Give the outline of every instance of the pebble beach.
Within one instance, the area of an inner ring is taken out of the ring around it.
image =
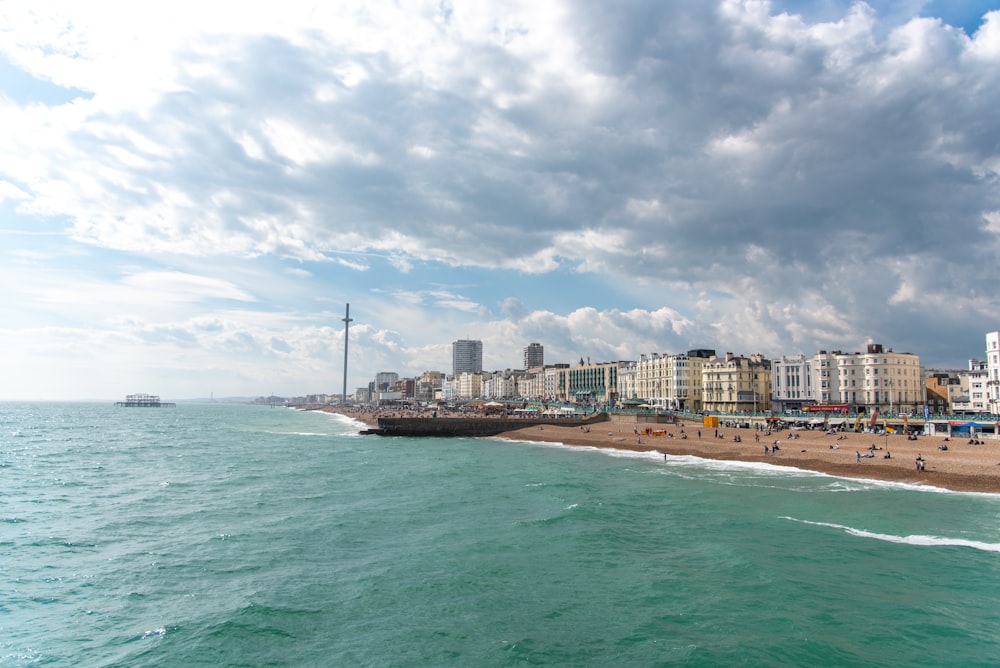
[[[768,433],[750,428],[718,428],[700,427],[695,424],[675,424],[599,422],[586,429],[553,425],[516,428],[516,421],[512,420],[512,429],[496,438],[701,457],[706,459],[770,463],[850,478],[864,478],[932,486],[955,491],[1000,493],[1000,440],[984,439],[978,444],[968,443],[968,439],[925,436],[912,440],[901,434],[880,435],[853,432],[831,433],[815,430],[781,430]],[[419,416],[423,414],[394,411],[379,413],[347,407],[329,406],[322,409],[343,414],[375,428],[379,416]],[[923,469],[918,471],[917,458],[923,459]]]

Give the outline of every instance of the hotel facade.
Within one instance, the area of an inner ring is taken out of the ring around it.
[[[872,413],[875,409],[891,413],[921,413],[924,404],[925,390],[919,357],[911,353],[896,353],[880,344],[873,343],[868,345],[865,352],[820,351],[812,356],[783,357],[772,361],[771,376],[773,380],[772,404],[777,412],[806,409],[811,406],[846,406],[847,412]]]

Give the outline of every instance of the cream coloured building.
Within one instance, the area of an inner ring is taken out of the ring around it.
[[[455,398],[466,399],[473,399],[481,396],[482,392],[482,377],[481,373],[476,373],[466,372],[459,375],[455,380]]]
[[[654,353],[641,356],[639,361],[635,363],[634,381],[634,393],[627,398],[643,399],[652,405],[662,409],[699,411],[702,407],[702,372],[704,364],[715,355],[715,350],[695,349],[683,354],[664,354]]]
[[[771,397],[771,362],[758,353],[749,357],[739,356],[727,352],[724,357],[714,357],[705,361],[702,367],[702,409],[709,412],[731,413],[769,412]]]
[[[865,353],[835,354],[836,366],[835,370],[838,390],[835,400],[831,395],[831,403],[847,403],[859,412],[872,413],[876,408],[881,412],[890,414],[909,413],[922,413],[925,389],[918,356],[910,353],[896,353],[880,344],[870,343]]]

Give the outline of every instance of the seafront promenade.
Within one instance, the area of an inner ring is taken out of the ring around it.
[[[507,439],[702,457],[708,459],[767,463],[851,478],[862,478],[927,485],[958,491],[1000,493],[1000,441],[992,439],[970,443],[965,439],[942,436],[918,436],[914,441],[901,434],[878,434],[813,430],[773,430],[733,427],[709,428],[690,422],[672,425],[643,421],[639,415],[633,422],[611,421],[592,424],[589,428],[579,425],[525,425],[517,419],[490,418],[505,422],[509,429],[499,432],[497,437]],[[380,417],[428,417],[424,412],[393,410],[377,411],[332,405],[316,409],[346,415],[375,430]],[[924,470],[917,471],[917,457],[924,461]],[[455,419],[443,416],[441,420]]]

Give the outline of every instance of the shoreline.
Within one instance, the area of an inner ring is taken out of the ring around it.
[[[636,425],[602,421],[591,426],[589,432],[579,427],[547,425],[541,428],[511,425],[512,429],[490,438],[518,441],[542,442],[673,455],[689,455],[713,460],[764,463],[822,473],[838,477],[924,485],[953,491],[1000,494],[1000,440],[987,440],[977,445],[961,439],[949,440],[941,436],[922,436],[912,442],[901,435],[888,436],[849,432],[833,434],[820,431],[783,431],[769,434],[752,429],[699,427],[694,425],[640,423]],[[380,413],[339,406],[323,406],[320,410],[344,415],[375,428],[378,417],[405,416],[398,411]],[[917,471],[915,460],[919,456],[925,460],[925,470]],[[764,454],[765,445],[770,448],[776,441],[779,449],[773,454]],[[647,430],[662,431],[663,435],[646,434]],[[941,445],[947,445],[948,451],[938,450]]]

